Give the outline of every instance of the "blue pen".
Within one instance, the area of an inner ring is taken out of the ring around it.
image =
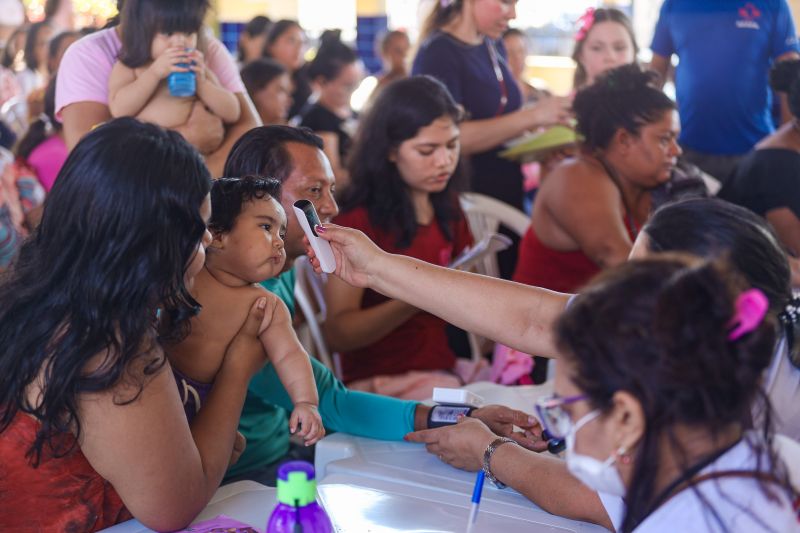
[[[471,506],[469,519],[466,532],[470,533],[477,519],[484,480],[485,475],[483,470],[479,470],[477,475],[471,501]]]

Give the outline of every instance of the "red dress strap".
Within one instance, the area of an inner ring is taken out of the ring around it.
[[[4,531],[27,532],[95,531],[106,528],[131,517],[112,485],[93,469],[76,444],[64,457],[54,457],[46,443],[38,468],[33,468],[26,454],[32,443],[40,426],[39,422],[24,413],[18,412],[11,424],[0,435],[0,522]],[[54,444],[58,449],[67,450],[76,442],[72,433],[54,438]]]

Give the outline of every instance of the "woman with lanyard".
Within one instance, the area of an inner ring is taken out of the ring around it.
[[[521,210],[523,198],[523,179],[519,164],[502,159],[498,155],[504,143],[530,130],[565,121],[569,118],[569,100],[565,98],[546,98],[529,107],[522,107],[520,91],[505,61],[501,38],[510,20],[516,17],[514,0],[439,0],[423,26],[420,39],[422,43],[413,63],[412,74],[426,74],[434,76],[444,83],[457,103],[462,105],[470,118],[461,124],[461,152],[470,157],[473,191],[497,198]],[[510,277],[516,257],[516,251],[510,254],[500,254],[501,271],[504,277]]]

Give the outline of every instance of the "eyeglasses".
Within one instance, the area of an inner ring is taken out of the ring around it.
[[[563,408],[563,406],[587,399],[586,394],[567,397],[550,396],[542,398],[536,401],[535,408],[538,416],[546,431],[555,439],[564,439],[574,425],[570,416]]]

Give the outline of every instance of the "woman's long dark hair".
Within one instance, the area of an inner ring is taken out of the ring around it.
[[[321,77],[324,81],[330,81],[338,77],[344,67],[358,61],[358,56],[355,50],[341,41],[341,34],[340,30],[327,30],[320,36],[320,44],[315,57],[308,65],[307,73],[311,80],[315,80]]]
[[[349,159],[351,183],[343,192],[342,203],[343,211],[365,206],[371,223],[382,230],[397,236],[397,247],[404,248],[410,245],[417,233],[417,217],[406,185],[395,164],[388,158],[403,142],[416,136],[421,128],[428,126],[438,118],[447,117],[457,124],[463,119],[463,113],[442,83],[429,76],[415,76],[391,83],[381,92],[360,124]],[[459,218],[458,194],[463,188],[465,177],[463,166],[460,161],[445,190],[430,195],[436,219],[448,241],[453,238],[452,223]]]
[[[42,21],[31,24],[27,33],[24,50],[24,60],[28,69],[35,71],[40,67],[39,62],[36,56],[36,48],[38,39],[38,35],[43,29],[51,27],[50,26],[49,22]]]
[[[790,111],[795,118],[800,118],[800,60],[796,59],[789,59],[791,60],[779,61],[773,66],[770,73],[770,84],[775,91],[787,93]]]
[[[269,49],[284,33],[294,28],[303,29],[297,21],[289,19],[281,19],[271,25],[267,33],[267,38],[265,52],[266,57],[271,57],[269,54]]]
[[[659,257],[630,262],[601,274],[580,295],[564,313],[556,325],[556,335],[564,357],[574,365],[571,379],[587,396],[591,406],[605,412],[611,408],[614,392],[626,391],[640,403],[647,426],[633,453],[633,473],[626,495],[626,514],[620,531],[632,532],[657,505],[656,478],[661,458],[666,449],[672,451],[683,474],[691,467],[685,446],[675,435],[675,427],[680,426],[705,429],[713,439],[734,425],[743,432],[753,428],[751,410],[754,400],[762,396],[761,379],[772,358],[775,335],[774,317],[768,315],[757,327],[737,340],[729,340],[729,326],[734,316],[737,297],[749,286],[742,277],[725,263],[703,261],[685,256],[663,254]],[[772,428],[766,423],[759,427],[764,442],[747,441],[757,454],[757,470],[774,473],[788,492],[789,486],[783,466],[771,450]],[[762,482],[762,490],[771,495],[775,487]],[[769,458],[765,465],[761,452]]]
[[[27,160],[33,150],[52,135],[62,130],[62,124],[55,118],[55,102],[56,76],[53,76],[47,86],[44,95],[44,111],[43,116],[38,117],[31,122],[25,135],[19,142],[16,148],[16,154],[23,159]]]
[[[273,22],[268,17],[261,15],[259,15],[254,17],[246,24],[242,30],[242,34],[246,35],[252,38],[262,35],[266,37]],[[237,57],[240,62],[245,62],[245,51],[240,42],[237,46]]]
[[[120,21],[124,29],[121,37],[122,45],[118,59],[127,67],[134,68],[144,66],[152,61],[151,46],[156,33],[171,33],[175,32],[198,33],[198,49],[204,52],[202,25],[209,6],[209,0],[125,0],[120,15]]]
[[[706,258],[725,258],[747,279],[748,283],[762,291],[768,298],[770,305],[770,314],[775,318],[779,318],[793,299],[790,264],[779,240],[765,220],[748,209],[717,199],[692,199],[665,205],[656,211],[643,229],[648,238],[648,249],[653,252],[681,251]],[[789,342],[790,357],[795,364],[800,364],[800,323],[781,320],[782,333]]]
[[[68,157],[46,201],[41,225],[22,247],[16,261],[0,281],[0,432],[6,429],[20,411],[33,416],[42,424],[28,453],[36,466],[46,443],[56,457],[70,451],[58,448],[53,437],[74,430],[79,437],[78,395],[107,390],[126,378],[141,389],[147,376],[156,373],[166,360],[157,345],[160,340],[177,340],[188,332],[188,322],[198,307],[184,284],[184,270],[195,253],[206,227],[199,210],[210,189],[210,175],[200,155],[178,134],[127,117],[108,122],[86,135]],[[30,404],[26,392],[41,377],[41,401]],[[171,326],[157,337],[155,326],[158,309]],[[131,398],[118,398],[120,404],[136,400],[138,393]]]
[[[29,28],[26,24],[17,28],[11,35],[6,42],[6,44],[2,54],[2,59],[0,59],[0,63],[3,67],[11,69],[15,66],[14,63],[16,57],[19,52],[19,49],[14,47],[13,45],[20,34],[27,34]],[[25,43],[23,43],[23,58],[24,54]]]

